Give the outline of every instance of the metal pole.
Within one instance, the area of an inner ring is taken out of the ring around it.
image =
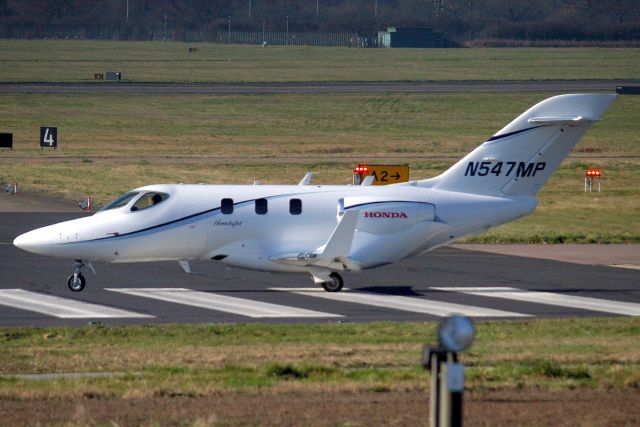
[[[231,24],[231,16],[228,16],[228,44],[230,44],[230,40]]]
[[[453,369],[453,364],[457,363],[457,354],[452,352],[446,352],[446,360],[441,361],[442,365],[441,369],[440,392],[439,425],[442,427],[462,427],[462,392],[457,390],[452,390],[447,378],[449,368]]]
[[[248,11],[249,19],[251,19],[252,11],[252,0],[249,0],[249,6]]]
[[[286,17],[286,45],[289,45],[289,25],[288,14]]]
[[[378,8],[378,0],[375,0],[374,7],[374,16],[376,16],[377,18]]]
[[[431,410],[430,412],[429,427],[439,427],[439,412],[440,410],[439,406],[440,398],[440,379],[441,375],[440,366],[441,368],[438,352],[434,352],[430,354],[431,379],[430,406]]]
[[[459,369],[464,369],[458,362],[457,353],[447,351],[441,347],[434,348],[425,346],[423,350],[423,366],[431,372],[429,427],[462,427],[463,419],[462,413],[464,372]]]
[[[319,16],[319,0],[316,0],[316,18],[320,17]]]
[[[167,14],[164,14],[164,36],[163,40],[166,41],[167,25]]]
[[[262,33],[263,45],[266,40],[265,37],[265,27],[266,19],[264,16],[263,18]]]
[[[443,427],[447,427],[451,426],[451,419],[450,415],[451,407],[451,403],[450,394],[448,390],[446,377],[448,368],[448,363],[444,360],[439,363],[441,364],[440,368],[439,397],[440,399],[438,403],[439,404],[438,413],[439,417],[438,422],[438,426]]]
[[[126,3],[126,21],[128,24],[129,14],[129,0],[127,0]]]

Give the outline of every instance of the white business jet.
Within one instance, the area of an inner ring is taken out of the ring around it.
[[[92,262],[137,262],[176,260],[188,274],[190,260],[209,260],[243,268],[275,272],[306,272],[328,292],[338,292],[343,286],[342,271],[358,271],[392,263],[532,213],[537,204],[536,194],[592,124],[600,119],[616,96],[607,94],[572,94],[552,97],[533,106],[441,175],[434,178],[386,186],[337,186],[311,185],[309,174],[297,185],[150,185],[123,194],[92,216],[60,223],[30,231],[15,238],[14,245],[30,252],[73,260],[73,274],[67,279],[71,291],[83,291],[86,282],[81,270],[88,268],[95,273]]]

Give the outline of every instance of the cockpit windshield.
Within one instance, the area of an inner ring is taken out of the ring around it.
[[[128,204],[135,196],[139,194],[138,192],[129,192],[120,196],[99,210],[103,211],[120,208]]]
[[[149,208],[159,204],[169,198],[169,195],[165,193],[155,192],[148,192],[139,198],[134,204],[131,208],[131,211],[137,211]]]

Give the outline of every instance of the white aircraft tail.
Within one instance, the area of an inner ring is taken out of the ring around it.
[[[438,177],[427,180],[419,181],[418,185],[438,189],[468,193],[499,196],[528,195],[535,195],[554,172],[592,124],[599,120],[617,95],[608,94],[571,94],[552,97],[537,104],[522,114],[501,130]]]

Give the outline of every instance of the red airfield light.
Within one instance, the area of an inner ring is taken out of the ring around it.
[[[589,178],[600,178],[601,176],[601,170],[599,169],[590,169],[586,170],[585,176]]]
[[[354,173],[362,174],[368,172],[368,166],[364,165],[358,165],[354,167]]]

